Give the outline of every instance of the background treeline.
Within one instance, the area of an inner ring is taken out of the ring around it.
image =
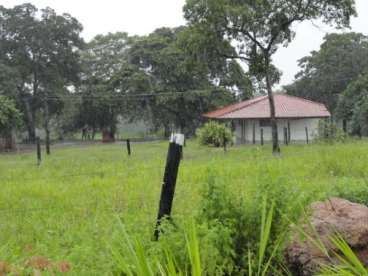
[[[10,9],[0,6],[0,93],[12,101],[1,101],[1,104],[15,105],[22,115],[20,119],[29,140],[33,141],[36,136],[36,128],[43,128],[48,138],[52,129],[61,139],[69,133],[88,128],[94,134],[99,131],[112,140],[115,136],[118,119],[130,121],[143,121],[153,130],[163,129],[167,135],[174,128],[179,129],[188,134],[192,134],[200,122],[202,113],[219,106],[242,99],[248,99],[253,93],[252,84],[248,76],[237,62],[223,58],[211,59],[204,56],[191,46],[192,35],[186,27],[158,29],[147,36],[131,36],[122,32],[99,35],[87,43],[81,38],[82,26],[78,20],[67,14],[59,15],[49,8],[41,10],[30,4],[24,4]]]
[[[284,87],[287,93],[324,103],[329,109],[333,115],[334,119],[342,121],[345,130],[354,135],[368,135],[368,37],[358,33],[346,33],[344,34],[327,34],[319,51],[314,51],[309,55],[299,60],[299,65],[302,69],[295,77],[295,81],[290,85]]]
[[[143,122],[153,131],[162,130],[167,136],[173,129],[179,129],[186,134],[193,134],[202,119],[200,115],[219,106],[249,98],[266,90],[254,73],[248,73],[239,59],[233,59],[231,54],[237,51],[228,41],[204,38],[201,32],[192,27],[161,28],[146,36],[131,36],[123,32],[97,36],[88,43],[80,36],[83,28],[78,20],[67,14],[58,15],[50,8],[39,10],[31,4],[24,4],[10,8],[0,7],[0,96],[5,97],[0,100],[0,122],[2,136],[11,137],[15,128],[24,133],[23,138],[33,141],[36,136],[36,129],[44,128],[47,140],[53,134],[60,139],[82,129],[88,130],[92,136],[101,131],[106,139],[115,139],[118,121]],[[328,106],[334,117],[344,122],[344,128],[352,134],[368,135],[368,38],[360,33],[327,34],[320,50],[313,52],[299,61],[301,70],[296,76],[295,82],[283,88],[287,93],[322,102]],[[18,114],[4,110],[19,110]],[[249,72],[254,72],[254,63]]]

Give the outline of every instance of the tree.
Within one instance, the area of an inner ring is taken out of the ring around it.
[[[155,31],[151,35],[140,37],[131,37],[124,33],[109,34],[105,36],[98,36],[91,41],[83,52],[82,57],[84,66],[82,86],[77,90],[82,99],[77,126],[81,127],[88,126],[94,129],[100,129],[105,133],[109,133],[111,140],[114,136],[118,115],[131,121],[138,120],[143,120],[147,122],[155,129],[164,127],[168,135],[173,126],[187,133],[194,133],[194,129],[200,122],[201,114],[211,108],[233,101],[235,97],[225,86],[232,87],[236,85],[243,96],[251,90],[251,83],[238,64],[228,63],[221,76],[217,73],[216,78],[221,81],[222,89],[213,83],[214,77],[209,77],[209,70],[207,65],[196,60],[186,51],[189,37],[184,26],[176,29],[162,28]],[[213,93],[221,96],[214,98]],[[216,92],[212,92],[216,88]]]
[[[129,99],[135,91],[147,91],[148,87],[148,81],[144,73],[140,71],[136,67],[129,63],[129,56],[128,52],[131,47],[132,42],[135,38],[129,37],[127,33],[118,33],[96,36],[92,41],[88,43],[86,48],[82,53],[83,70],[82,79],[82,84],[78,91],[78,93],[81,98],[79,117],[77,124],[79,128],[87,126],[93,129],[93,133],[98,129],[102,131],[106,140],[113,140],[115,135],[117,120],[119,114],[127,114],[135,111]]]
[[[360,75],[357,80],[349,84],[345,91],[340,95],[336,111],[337,117],[338,118],[350,123],[350,129],[351,134],[362,136],[360,135],[368,136],[368,73],[365,74]]]
[[[280,45],[286,45],[293,39],[294,35],[292,28],[293,23],[320,18],[326,23],[334,23],[339,27],[349,26],[351,16],[355,14],[354,0],[261,0],[254,1],[250,0],[242,1],[236,0],[187,0],[184,10],[186,18],[194,28],[204,36],[208,37],[208,42],[212,42],[210,48],[220,56],[247,62],[250,72],[258,79],[263,81],[268,95],[272,130],[273,152],[276,153],[280,151],[278,141],[277,124],[275,116],[275,109],[272,88],[279,78],[279,74],[272,64],[272,57]],[[238,44],[234,52],[227,46],[230,42]]]
[[[324,103],[328,107],[331,112],[335,114],[338,98],[352,81],[356,80],[368,67],[368,37],[358,33],[346,33],[342,34],[330,34],[326,35],[319,51],[312,52],[310,56],[305,57],[299,60],[299,65],[302,69],[297,75],[294,83],[285,87],[288,94],[304,97],[313,100]]]
[[[146,110],[143,114],[149,119],[155,127],[164,127],[168,134],[173,127],[187,134],[193,134],[195,129],[201,122],[201,115],[210,109],[232,102],[237,99],[236,94],[241,97],[248,97],[253,93],[252,85],[248,77],[237,63],[227,62],[223,59],[204,61],[195,57],[191,48],[192,42],[191,29],[184,27],[174,29],[164,28],[158,29],[149,35],[141,38],[134,43],[130,52],[131,61],[140,71],[145,73],[149,81],[148,91],[153,95],[146,98]],[[238,91],[231,91],[235,86]]]
[[[24,4],[10,9],[0,6],[0,61],[17,73],[18,78],[14,79],[17,90],[14,96],[21,103],[30,140],[35,140],[35,116],[37,111],[43,109],[44,125],[47,135],[46,140],[50,139],[48,126],[50,115],[60,110],[62,106],[60,99],[63,95],[68,94],[68,88],[78,82],[79,62],[78,50],[83,47],[83,41],[80,36],[82,27],[76,19],[67,14],[57,15],[54,10],[47,8],[40,11],[34,6],[30,4]]]
[[[13,130],[20,125],[21,119],[21,114],[12,100],[4,96],[0,95],[0,136],[4,138],[5,142],[3,147],[7,150],[11,150],[14,146],[13,135]]]

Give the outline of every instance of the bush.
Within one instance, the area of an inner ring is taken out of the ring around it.
[[[224,125],[213,121],[210,121],[197,131],[197,135],[198,135],[200,143],[203,145],[211,145],[216,147],[220,147],[224,146],[224,143],[228,144],[232,142],[232,134],[231,130]]]
[[[347,134],[341,129],[336,126],[336,124],[328,120],[320,120],[319,122],[318,129],[318,133],[315,138],[315,141],[318,142],[330,143],[339,142],[345,142],[347,138]]]
[[[284,240],[286,231],[291,221],[295,221],[299,218],[302,211],[301,206],[305,206],[307,200],[298,189],[290,189],[289,183],[282,177],[277,177],[266,169],[261,175],[255,191],[251,194],[239,194],[239,191],[232,191],[229,187],[229,183],[212,170],[208,170],[207,186],[202,194],[200,209],[197,220],[201,250],[206,253],[202,255],[203,264],[209,275],[245,275],[251,270],[260,272],[253,275],[274,275],[272,274],[262,274],[259,270],[267,270],[266,260],[270,260],[273,269],[277,270],[282,258],[282,249],[281,245]],[[264,259],[259,258],[262,250]],[[264,229],[268,223],[269,229]],[[263,236],[267,232],[267,237]]]

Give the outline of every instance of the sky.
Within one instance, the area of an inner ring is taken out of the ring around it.
[[[59,13],[69,13],[80,21],[84,27],[83,36],[87,41],[99,34],[105,34],[109,32],[123,31],[133,35],[145,35],[160,27],[174,27],[185,24],[182,11],[185,0],[103,0],[83,0],[0,0],[0,4],[8,8],[26,2],[30,2],[39,8],[50,7],[54,9]],[[315,22],[304,22],[294,26],[297,35],[287,48],[280,48],[274,57],[274,63],[283,73],[280,85],[284,85],[292,82],[296,73],[300,70],[297,61],[304,56],[309,55],[311,51],[318,50],[323,41],[323,37],[329,32],[335,32],[336,30],[317,21]],[[360,32],[368,36],[368,0],[356,0],[356,5],[358,13],[358,17],[352,19],[350,31]]]

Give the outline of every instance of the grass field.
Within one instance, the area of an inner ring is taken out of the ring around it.
[[[38,168],[34,152],[12,155],[0,155],[1,190],[0,197],[0,260],[22,267],[31,256],[44,256],[54,262],[67,261],[71,266],[71,274],[76,275],[112,275],[114,270],[114,262],[111,256],[111,249],[122,238],[118,223],[119,217],[131,236],[139,237],[149,252],[154,242],[151,241],[158,205],[167,150],[167,141],[132,145],[132,157],[127,156],[125,146],[121,144],[63,148],[54,149],[51,156],[43,156],[43,163]],[[173,211],[174,221],[187,221],[197,216],[201,208],[202,195],[208,184],[210,174],[218,182],[223,184],[233,197],[247,203],[248,212],[255,212],[254,217],[258,216],[259,206],[253,206],[265,190],[269,192],[268,198],[283,201],[283,211],[292,213],[297,203],[304,206],[311,201],[333,196],[342,196],[367,204],[368,200],[368,143],[364,142],[330,145],[294,145],[282,148],[282,155],[278,159],[272,156],[270,146],[258,147],[233,147],[225,154],[222,149],[209,148],[200,146],[194,141],[189,141],[185,150],[179,173]]]

